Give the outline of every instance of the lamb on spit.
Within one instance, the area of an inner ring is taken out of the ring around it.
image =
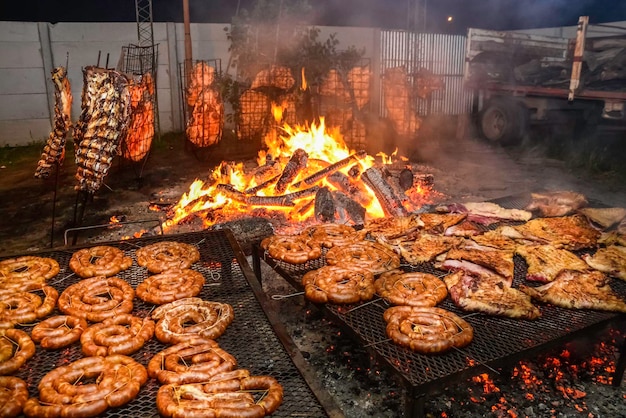
[[[67,70],[63,67],[56,67],[52,72],[52,79],[55,90],[54,122],[53,129],[50,133],[48,139],[38,163],[34,176],[43,179],[48,178],[54,164],[62,164],[64,158],[66,138],[71,127],[71,108],[73,99],[69,81],[67,77]]]
[[[81,114],[75,130],[75,152],[77,168],[76,178],[79,184],[74,189],[93,193],[99,189],[111,165],[112,159],[117,152],[120,141],[127,129],[130,122],[130,116],[131,104],[128,78],[123,74],[117,71],[90,66],[83,70],[84,83],[81,100]]]
[[[190,81],[186,93],[186,97],[189,113],[186,130],[187,138],[195,145],[201,147],[205,147],[216,144],[221,139],[224,113],[224,107],[220,92],[214,87],[215,69],[204,62],[197,62],[190,74]]]
[[[154,123],[155,119],[153,98],[154,96],[154,81],[149,72],[141,76],[141,80],[137,82],[132,81],[129,86],[131,101],[131,105],[130,126],[121,142],[121,153],[122,157],[136,162],[142,160],[149,152],[154,135]]]

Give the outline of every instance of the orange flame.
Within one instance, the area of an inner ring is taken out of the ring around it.
[[[301,85],[301,89],[302,91],[306,91],[308,87],[307,84],[307,82],[305,76],[305,69],[303,66],[301,69],[301,80],[302,78]]]
[[[294,205],[285,207],[264,205],[252,206],[224,194],[217,186],[221,184],[231,185],[235,190],[243,193],[247,190],[260,185],[273,178],[277,179],[297,149],[305,150],[308,156],[308,165],[291,184],[295,184],[327,166],[351,156],[357,152],[346,145],[338,128],[326,128],[324,118],[320,118],[318,123],[313,123],[309,126],[284,126],[267,135],[264,140],[266,147],[257,154],[257,168],[245,170],[243,163],[223,162],[212,171],[208,182],[196,179],[172,209],[172,217],[163,224],[165,230],[183,221],[193,214],[199,215],[205,228],[219,221],[215,216],[229,220],[236,219],[245,215],[254,215],[253,211],[260,211],[265,217],[269,212],[283,215],[286,221],[299,222],[310,218],[314,210],[314,194],[292,200]],[[367,155],[362,158],[355,158],[355,163],[338,169],[363,191],[359,197],[359,202],[366,210],[366,217],[377,218],[385,216],[383,210],[374,193],[360,182],[359,173],[373,166],[375,161],[374,157]],[[284,193],[276,193],[272,183],[267,187],[261,187],[253,193],[255,197],[283,195],[307,188],[290,186]],[[282,118],[283,106],[272,103],[272,113],[278,122]],[[333,191],[338,189],[324,178],[315,184]],[[416,193],[425,195],[430,191],[424,190],[407,191],[407,206]],[[398,150],[391,156],[386,156],[391,162]],[[356,173],[349,170],[357,165]],[[420,206],[425,202],[421,201],[414,206]]]

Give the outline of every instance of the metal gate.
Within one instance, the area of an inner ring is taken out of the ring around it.
[[[430,74],[441,80],[441,88],[434,90],[425,98],[412,95],[414,108],[421,117],[432,114],[457,115],[468,113],[471,107],[472,93],[463,89],[463,74],[466,43],[466,37],[461,35],[436,34],[401,31],[381,30],[380,67],[381,78],[390,69],[403,67],[407,74],[409,85],[415,87],[419,84],[420,74]],[[385,93],[381,82],[380,107],[382,115],[386,116],[384,101]]]

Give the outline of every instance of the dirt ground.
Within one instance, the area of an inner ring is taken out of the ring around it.
[[[14,254],[77,243],[71,230],[78,227],[91,228],[80,232],[78,240],[108,239],[115,240],[135,233],[156,224],[142,221],[165,220],[165,213],[150,210],[149,205],[175,203],[196,178],[206,180],[209,174],[222,160],[245,161],[253,162],[256,156],[255,144],[242,144],[235,140],[226,141],[214,149],[195,151],[185,144],[182,136],[169,134],[156,140],[148,160],[139,163],[115,160],[105,180],[105,185],[83,205],[84,197],[74,190],[76,169],[73,159],[71,142],[68,142],[68,155],[63,166],[47,180],[34,179],[33,175],[42,147],[35,146],[0,150],[0,249],[0,254]],[[411,158],[427,166],[434,176],[434,187],[440,201],[478,201],[541,190],[573,190],[584,194],[590,199],[612,206],[626,207],[626,189],[624,179],[613,172],[591,173],[585,170],[570,167],[566,162],[546,157],[545,147],[534,143],[506,149],[471,137],[460,139],[456,138],[455,123],[441,121],[436,123],[437,128],[427,130],[428,135],[412,144]],[[108,224],[112,215],[126,222],[143,222],[126,225],[113,231],[98,226]]]
[[[33,175],[41,149],[37,146],[21,149],[1,149],[0,157],[0,256],[16,255],[74,243],[71,228],[76,228],[79,218],[81,226],[91,228],[81,232],[77,243],[121,239],[147,227],[142,222],[111,230],[107,225],[112,215],[127,222],[165,219],[165,212],[151,210],[150,205],[175,203],[196,178],[206,179],[213,168],[223,160],[254,160],[255,150],[237,143],[225,144],[209,152],[194,152],[186,147],[181,135],[166,135],[156,142],[145,164],[138,165],[116,161],[106,179],[106,185],[85,204],[82,218],[81,196],[74,190],[76,170],[70,144],[65,164],[48,180],[33,179]],[[486,143],[472,136],[459,139],[455,136],[454,124],[448,124],[448,129],[436,130],[413,147],[412,158],[429,167],[434,177],[434,187],[440,202],[479,201],[544,190],[571,190],[585,194],[588,199],[608,205],[626,207],[626,189],[623,179],[614,172],[590,172],[546,156],[545,147],[532,141],[513,148],[503,148]],[[403,388],[385,370],[375,363],[366,351],[341,333],[334,325],[310,310],[299,297],[275,304],[290,334],[326,388],[347,417],[402,417]],[[580,400],[568,400],[556,389],[540,388],[541,394],[534,403],[520,398],[519,382],[505,377],[512,370],[507,370],[495,382],[502,392],[489,395],[483,394],[483,384],[468,382],[455,388],[442,388],[442,394],[426,399],[425,410],[429,417],[517,416],[538,417],[581,417],[576,401],[584,406],[584,417],[626,417],[624,382],[621,388],[599,383],[593,378],[577,381],[575,386],[588,395]],[[291,293],[293,289],[264,265],[264,285],[270,293]],[[537,358],[530,366],[539,369],[545,360]],[[468,400],[474,395],[483,400],[479,404]]]

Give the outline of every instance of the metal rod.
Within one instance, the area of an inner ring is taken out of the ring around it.
[[[466,357],[470,358],[474,361],[490,370],[499,375],[500,375],[500,372],[499,372],[486,364],[485,363],[478,360],[472,358],[465,352],[459,348],[455,346],[452,346],[452,348],[453,348],[461,353],[463,353]]]
[[[146,220],[132,221],[103,224],[80,227],[69,228],[65,230],[64,235],[64,242],[67,247],[67,237],[69,232],[75,232],[94,229],[104,228],[108,228],[118,226],[131,224],[146,223],[157,223],[161,233],[160,235],[164,235],[162,224],[160,219],[149,219],[151,220]],[[73,246],[75,243],[74,239]],[[75,238],[77,235],[75,233]]]
[[[52,210],[52,214],[50,238],[50,248],[54,248],[54,235],[56,211],[56,206],[58,186],[59,176],[59,165],[58,161],[55,161],[55,183],[53,195]]]
[[[184,62],[185,80],[186,81],[185,88],[187,88],[189,84],[190,80],[190,75],[192,64],[192,48],[190,30],[190,21],[189,4],[189,0],[183,0],[183,9],[184,31],[185,60]]]

